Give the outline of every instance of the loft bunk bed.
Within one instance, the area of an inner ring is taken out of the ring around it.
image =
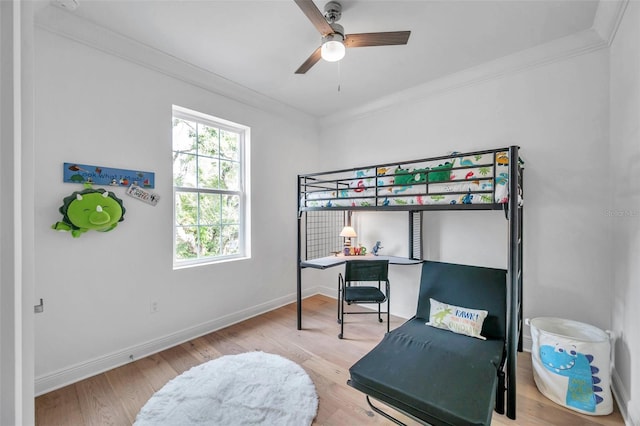
[[[508,147],[463,153],[455,152],[449,155],[324,172],[299,175],[297,181],[298,217],[297,272],[297,329],[302,330],[302,271],[311,259],[324,257],[342,250],[342,239],[338,237],[341,228],[349,221],[351,212],[364,211],[408,211],[409,235],[408,258],[424,260],[422,254],[422,212],[433,210],[504,210],[509,230],[506,294],[507,329],[504,364],[499,382],[500,390],[506,392],[507,417],[516,419],[516,366],[517,352],[522,352],[522,264],[523,178],[524,164],[520,158],[518,145]],[[502,411],[496,403],[496,411]]]

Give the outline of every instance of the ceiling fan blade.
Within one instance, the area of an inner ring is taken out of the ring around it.
[[[295,72],[295,74],[304,74],[314,65],[321,59],[321,47],[318,47],[309,57]]]
[[[346,34],[344,44],[346,48],[360,47],[380,46],[393,45],[403,45],[407,44],[411,31],[397,31],[395,32],[360,33],[358,34]]]
[[[327,21],[322,13],[315,5],[312,0],[294,0],[298,6],[320,33],[323,36],[334,33],[334,31]]]

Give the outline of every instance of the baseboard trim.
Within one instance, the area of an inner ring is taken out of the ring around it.
[[[132,346],[40,376],[35,378],[35,395],[38,396],[123,365],[133,361],[159,352],[169,348],[273,310],[296,301],[296,294],[292,293],[232,314],[224,316],[136,345]],[[627,426],[634,426],[633,415],[638,413],[630,413],[627,406],[629,399],[618,374],[614,367],[612,371],[611,384],[612,392]],[[303,290],[303,298],[308,298],[317,294],[336,299],[335,289],[322,286],[317,286]],[[531,337],[523,335],[523,349],[530,353],[532,346]]]
[[[637,426],[633,419],[633,413],[630,412],[628,405],[629,397],[623,385],[620,377],[616,369],[613,367],[611,374],[611,388],[614,398],[618,405],[618,407],[625,422],[625,425],[630,426]]]
[[[159,352],[169,348],[273,310],[296,301],[295,292],[286,295],[234,313],[227,315],[136,345],[128,347],[36,377],[35,382],[35,397],[126,364],[133,361]],[[303,290],[303,299],[318,294],[320,294],[335,298],[330,289],[319,286]]]
[[[322,286],[318,286],[313,289],[316,292],[312,295],[319,294],[337,300],[337,289]]]
[[[527,352],[531,352],[532,346],[533,346],[533,342],[531,336],[528,336],[523,334],[523,338],[522,340],[523,346],[523,350]]]

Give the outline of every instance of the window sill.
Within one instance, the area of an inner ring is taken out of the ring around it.
[[[191,268],[195,267],[215,265],[217,264],[248,260],[252,258],[249,256],[243,255],[241,256],[235,256],[223,257],[212,259],[201,259],[189,261],[185,261],[173,264],[173,270],[179,270]]]

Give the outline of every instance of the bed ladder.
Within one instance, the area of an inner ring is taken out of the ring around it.
[[[508,418],[516,419],[516,387],[517,353],[522,351],[523,314],[522,297],[523,276],[522,272],[523,254],[523,233],[522,228],[523,210],[519,200],[522,195],[523,169],[520,163],[517,146],[510,146],[509,151],[509,198],[507,216],[509,223],[509,250],[507,280],[508,317],[507,326],[507,361],[505,377],[501,375],[500,381],[506,381],[506,413]]]

